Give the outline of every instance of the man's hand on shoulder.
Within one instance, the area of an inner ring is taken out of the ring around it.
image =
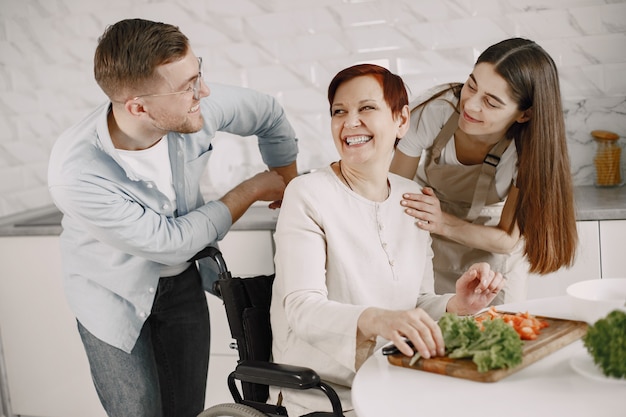
[[[275,171],[264,171],[257,174],[241,183],[230,191],[220,199],[230,210],[233,223],[237,221],[254,202],[259,201],[268,201],[272,202],[270,206],[275,205],[276,201],[281,201],[286,185],[285,181],[281,175]]]

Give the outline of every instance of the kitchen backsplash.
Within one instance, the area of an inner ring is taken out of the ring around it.
[[[93,78],[92,60],[97,41],[106,26],[124,18],[139,17],[175,24],[189,37],[196,54],[204,58],[206,80],[241,85],[273,94],[282,103],[297,132],[300,149],[298,164],[301,171],[313,170],[338,158],[330,134],[326,88],[332,76],[340,69],[358,62],[376,62],[403,76],[413,96],[438,83],[465,80],[481,50],[504,38],[519,36],[535,40],[549,52],[559,66],[572,168],[575,185],[592,185],[594,144],[589,132],[595,129],[611,130],[621,135],[620,144],[624,149],[626,125],[626,0],[178,0],[0,0],[0,217],[51,204],[46,182],[49,151],[61,132],[79,120],[105,98]],[[254,138],[241,138],[220,134],[216,140],[203,191],[208,198],[219,196],[235,184],[263,169]]]

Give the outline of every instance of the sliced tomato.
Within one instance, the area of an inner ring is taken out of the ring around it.
[[[482,327],[482,322],[485,320],[490,320],[496,318],[502,318],[504,322],[512,326],[519,335],[522,340],[533,340],[537,338],[540,333],[540,330],[548,326],[548,324],[545,320],[541,320],[533,316],[527,312],[512,314],[499,312],[492,306],[485,312],[488,314],[480,316],[476,319]]]

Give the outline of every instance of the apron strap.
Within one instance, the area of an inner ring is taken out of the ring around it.
[[[511,139],[505,137],[494,146],[485,157],[482,164],[482,168],[478,179],[474,193],[471,207],[465,219],[471,222],[477,219],[485,204],[491,184],[495,179],[496,168],[500,161],[502,155],[508,147],[511,142]]]
[[[432,154],[432,158],[437,164],[441,155],[441,152],[446,145],[449,140],[454,134],[458,126],[459,112],[454,111],[448,120],[444,125],[437,136],[433,142]]]

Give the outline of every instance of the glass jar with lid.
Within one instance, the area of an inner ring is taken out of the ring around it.
[[[590,133],[597,142],[596,154],[594,158],[595,174],[595,185],[599,187],[611,187],[618,186],[623,184],[621,174],[621,148],[618,143],[619,135],[610,131],[600,130],[595,130]]]

